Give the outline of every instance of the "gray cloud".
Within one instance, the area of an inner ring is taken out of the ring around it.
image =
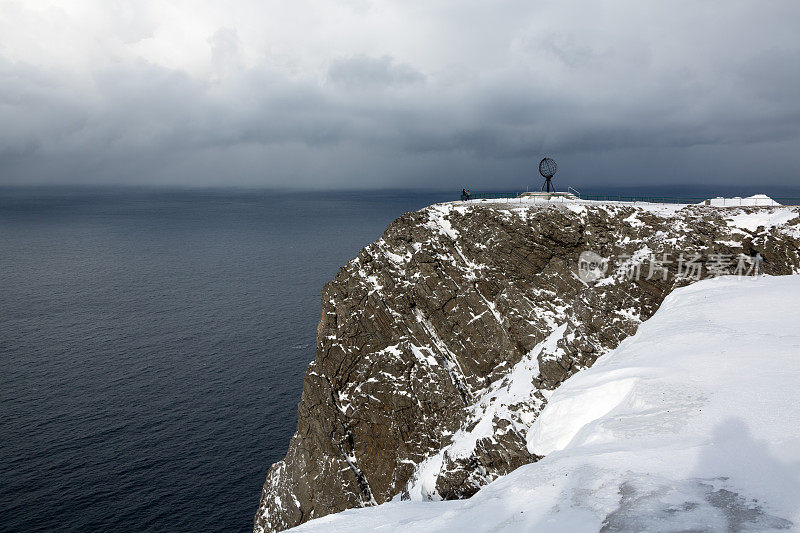
[[[420,72],[409,65],[395,62],[391,56],[384,56],[377,58],[361,55],[344,59],[337,59],[332,62],[328,70],[328,80],[335,84],[342,85],[350,89],[369,89],[419,83],[425,81],[425,76]]]
[[[98,27],[109,24],[128,27],[118,38],[100,32],[74,56],[65,55],[56,61],[23,47],[25,36],[0,49],[0,183],[153,183],[336,186],[457,186],[469,179],[475,189],[526,185],[541,154],[557,156],[563,177],[575,183],[688,180],[745,183],[757,170],[772,183],[800,186],[800,99],[800,41],[792,27],[800,11],[793,1],[756,5],[718,1],[684,8],[682,17],[661,6],[624,3],[615,8],[571,3],[545,9],[511,1],[492,9],[467,3],[456,12],[450,4],[398,4],[384,14],[373,4],[352,5],[352,30],[336,40],[329,33],[342,29],[308,21],[305,34],[280,35],[267,42],[243,20],[197,19],[181,29],[197,33],[190,52],[172,42],[155,46],[158,40],[179,38],[153,4],[107,22],[104,5],[98,3]],[[267,13],[244,1],[236,6],[262,23],[281,14],[274,5]],[[374,35],[370,33],[383,17],[390,31]],[[71,33],[54,45],[83,42]],[[12,13],[6,21],[10,25],[23,15]],[[403,9],[409,12],[404,24],[397,23]]]

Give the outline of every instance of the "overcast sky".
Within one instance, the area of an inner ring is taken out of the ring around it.
[[[800,186],[800,2],[796,0],[597,1],[351,0],[328,1],[0,0],[0,183],[45,183],[164,184],[327,187],[470,187],[474,190],[539,185],[535,165],[546,154],[559,161],[556,185],[694,182],[728,184],[755,182]]]

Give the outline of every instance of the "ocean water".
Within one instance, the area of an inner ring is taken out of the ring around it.
[[[342,266],[401,214],[454,195],[381,192],[313,193],[219,190],[1,188],[0,193],[0,531],[250,531],[268,466],[283,456],[296,424],[296,410],[305,366],[314,356],[316,324],[320,316],[320,289]]]

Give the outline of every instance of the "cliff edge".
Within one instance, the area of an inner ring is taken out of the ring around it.
[[[563,381],[614,348],[650,317],[673,288],[718,275],[788,274],[800,272],[800,219],[797,208],[769,207],[720,208],[701,206],[638,205],[602,203],[529,204],[491,202],[439,204],[399,217],[376,242],[363,249],[322,291],[322,318],[318,326],[316,356],[305,374],[296,430],[284,459],[270,467],[255,520],[255,532],[279,531],[337,511],[386,502],[391,499],[453,499],[469,497],[495,478],[541,458],[526,447],[527,434],[551,394]]]

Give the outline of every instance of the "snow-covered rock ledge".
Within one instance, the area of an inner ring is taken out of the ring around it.
[[[433,502],[392,501],[376,507],[345,511],[305,523],[297,531],[616,531],[729,531],[797,529],[800,525],[800,371],[800,275],[754,278],[721,277],[674,290],[655,314],[617,348],[599,359],[593,366],[569,378],[554,393],[527,435],[529,451],[546,458],[522,467],[483,488],[469,500]]]

